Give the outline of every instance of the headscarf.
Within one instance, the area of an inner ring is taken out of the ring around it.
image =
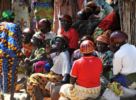
[[[99,41],[104,43],[109,44],[110,40],[109,39],[109,35],[111,34],[108,34],[112,31],[108,30],[106,31],[101,35],[97,37],[96,41]]]
[[[7,20],[14,19],[15,18],[15,14],[13,12],[9,10],[6,10],[2,12],[2,18],[3,20]]]
[[[45,38],[44,34],[40,32],[36,32],[33,36],[34,37],[41,40],[44,40]]]
[[[80,52],[84,54],[88,54],[93,52],[94,50],[94,43],[93,42],[89,40],[87,40],[83,41],[80,45]]]
[[[55,37],[54,37],[51,42],[51,45],[54,45],[56,41],[60,40],[61,42],[62,40],[62,45],[61,46],[62,50],[66,50],[68,47],[68,41],[67,37],[65,37],[60,35]]]
[[[38,39],[38,40],[43,42],[45,38],[45,35],[39,31],[40,32],[37,32],[33,35],[31,39],[31,43],[33,43],[35,38]]]
[[[34,66],[35,73],[42,73],[43,71],[48,72],[49,72],[51,67],[50,64],[45,61],[39,61],[35,63]]]
[[[44,18],[40,20],[39,19],[38,26],[41,27],[46,27],[46,26],[50,27],[51,25],[51,23],[48,19]]]

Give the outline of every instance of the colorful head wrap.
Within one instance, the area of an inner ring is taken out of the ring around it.
[[[108,30],[106,31],[102,34],[103,35],[98,36],[96,40],[104,43],[109,44],[110,40],[109,39],[110,34],[108,33],[112,31]]]
[[[55,44],[56,41],[61,41],[62,43],[61,48],[62,46],[62,50],[66,50],[68,47],[68,41],[67,37],[60,35],[55,37],[54,37],[51,42],[51,45]]]
[[[46,26],[50,27],[51,25],[51,23],[48,19],[44,18],[40,20],[39,19],[38,26],[41,27],[48,27]]]
[[[84,54],[88,54],[93,52],[94,50],[94,43],[93,42],[89,40],[86,40],[82,42],[80,46],[80,52]]]
[[[36,32],[33,36],[34,37],[41,40],[44,40],[45,38],[44,34],[40,32]]]
[[[48,72],[49,72],[51,67],[50,64],[45,61],[39,61],[35,63],[34,66],[34,71],[37,73],[42,73],[43,71]]]
[[[2,12],[2,19],[8,20],[13,19],[15,18],[15,14],[11,11],[10,10],[6,10]]]

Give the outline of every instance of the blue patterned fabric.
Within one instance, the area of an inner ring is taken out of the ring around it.
[[[120,74],[116,76],[115,76],[112,80],[117,82],[121,84],[122,86],[127,87],[128,87],[127,84],[127,80],[125,76]]]
[[[0,84],[2,92],[6,93],[10,92],[14,90],[15,82],[17,77],[16,73],[16,68],[18,64],[18,58],[20,54],[21,48],[21,31],[19,27],[15,24],[6,22],[2,22],[1,24],[0,22],[0,75],[1,73],[0,80]]]

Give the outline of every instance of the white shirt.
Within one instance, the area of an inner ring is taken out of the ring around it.
[[[122,45],[118,51],[116,52],[115,52],[113,60],[113,74],[116,75],[119,73],[124,74],[122,75],[127,75],[132,73],[136,73],[136,47],[133,45],[127,43],[123,45]]]
[[[45,35],[45,40],[50,39],[52,39],[57,35],[51,31],[46,34]]]
[[[51,58],[53,59],[53,63],[54,63],[52,68],[50,69],[57,74],[62,74],[63,77],[65,74],[69,74],[70,72],[70,60],[68,51],[64,51],[66,52],[62,52],[58,55],[55,55],[56,53],[51,54]]]

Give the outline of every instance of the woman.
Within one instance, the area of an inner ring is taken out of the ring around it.
[[[67,43],[63,37],[55,37],[52,42],[53,46],[53,48],[55,51],[55,52],[51,54],[51,58],[53,59],[53,65],[48,74],[38,74],[40,73],[33,74],[31,75],[28,81],[27,89],[28,93],[32,96],[33,100],[34,98],[41,100],[42,100],[44,96],[49,96],[50,94],[51,83],[52,84],[54,84],[60,82],[58,83],[63,83],[68,82],[68,78],[70,69],[70,61],[69,54],[67,50],[68,45],[67,44]],[[39,91],[39,94],[37,94],[37,91]]]
[[[71,56],[73,52],[73,51],[78,48],[78,43],[79,37],[77,31],[73,28],[72,28],[71,24],[72,26],[72,20],[71,16],[67,15],[63,15],[60,17],[61,25],[62,25],[61,30],[59,34],[60,35],[67,37],[68,39],[69,45],[68,43],[69,47],[69,52]]]
[[[92,41],[88,40],[86,40],[82,42],[80,46],[80,50],[83,54],[83,57],[82,57],[74,62],[70,75],[71,76],[70,83],[71,84],[66,84],[61,87],[60,92],[60,96],[61,96],[59,100],[70,100],[68,99],[75,100],[83,100],[89,98],[95,99],[96,98],[99,96],[101,88],[100,80],[100,76],[102,72],[102,64],[101,60],[97,57],[93,56],[94,49],[94,45]]]
[[[2,21],[0,24],[0,42],[1,40],[0,47],[0,72],[2,76],[0,76],[0,80],[1,90],[3,93],[11,93],[11,99],[13,98],[14,90],[16,84],[17,76],[17,72],[16,67],[18,66],[20,54],[21,54],[21,33],[20,29],[17,25],[13,23],[14,19],[15,16],[13,12],[9,10],[5,10],[2,14],[3,23]]]
[[[107,31],[101,35],[97,37],[96,42],[97,50],[98,52],[97,53],[98,57],[102,60],[103,66],[103,74],[108,80],[112,78],[112,65],[113,67],[112,63],[113,57],[113,52],[109,50],[109,47],[108,46],[110,41],[109,40],[109,34],[110,36],[109,32],[111,32],[109,30]]]
[[[25,58],[24,62],[25,62],[27,70],[27,74],[30,75],[32,71],[32,69],[34,69],[32,66],[33,64],[39,61],[43,61],[47,60],[46,56],[46,52],[44,47],[43,44],[44,36],[43,38],[41,34],[43,33],[38,32],[34,34],[31,40],[31,42],[34,48],[33,49],[30,57],[29,58]]]
[[[23,54],[27,57],[29,57],[31,54],[33,47],[32,42],[31,44],[31,39],[34,33],[34,30],[33,30],[29,28],[25,28],[22,33],[22,43],[23,41],[22,46],[23,46],[22,49]]]

